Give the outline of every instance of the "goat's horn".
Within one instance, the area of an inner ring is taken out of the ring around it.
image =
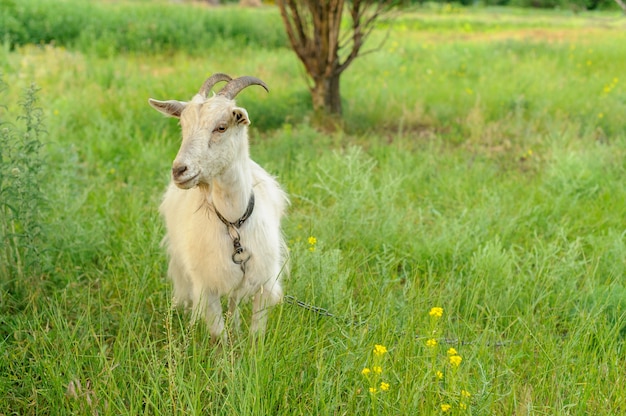
[[[197,94],[201,95],[206,98],[209,92],[213,87],[217,83],[223,81],[230,81],[233,79],[229,75],[221,73],[216,73],[207,78]]]
[[[221,90],[220,90],[218,94],[226,97],[232,99],[242,90],[247,87],[253,85],[257,85],[262,86],[269,93],[269,87],[261,80],[255,77],[249,76],[244,76],[232,80]]]

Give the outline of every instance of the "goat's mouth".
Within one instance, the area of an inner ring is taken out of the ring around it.
[[[182,189],[189,189],[197,185],[198,179],[201,173],[197,173],[197,174],[189,178],[176,178],[175,177],[174,182],[176,186]]]

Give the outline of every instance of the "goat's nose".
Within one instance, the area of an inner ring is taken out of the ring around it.
[[[188,168],[186,165],[182,164],[174,164],[172,168],[172,174],[174,178],[178,178],[184,174],[187,170]]]

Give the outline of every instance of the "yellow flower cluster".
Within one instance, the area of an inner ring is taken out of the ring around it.
[[[380,391],[384,392],[390,390],[390,383],[381,380],[381,378],[383,371],[382,363],[384,355],[388,353],[387,349],[384,345],[376,344],[373,350],[373,365],[371,367],[366,367],[362,369],[361,374],[369,381],[369,391],[373,396]]]
[[[309,250],[309,251],[314,252],[316,249],[317,240],[316,237],[312,236],[310,236],[309,238],[308,236]]]
[[[439,348],[440,342],[437,337],[442,337],[442,327],[443,323],[440,319],[443,315],[443,308],[439,307],[432,307],[428,313],[430,317],[430,334],[425,343],[431,363],[431,368],[438,391],[439,403],[437,404],[441,413],[453,413],[457,411],[464,412],[468,410],[470,403],[469,399],[472,395],[466,390],[460,390],[460,394],[447,391],[447,388],[455,386],[458,381],[458,371],[463,359],[457,350],[453,347],[447,348],[443,357],[439,354],[445,350]],[[437,367],[443,364],[443,368],[439,369]]]
[[[441,318],[443,315],[443,308],[439,307],[434,307],[429,311],[429,315],[432,317],[437,318]]]
[[[386,347],[382,345],[376,344],[374,348],[374,355],[377,356],[381,356],[388,352],[388,351]]]
[[[451,364],[457,367],[461,364],[462,358],[460,355],[449,356],[449,360]]]
[[[370,387],[369,390],[370,393],[373,394],[377,393],[379,390],[380,388],[380,391],[388,391],[390,387],[390,384],[385,382],[381,382],[378,388],[376,387]]]
[[[457,367],[461,364],[462,360],[462,358],[454,348],[450,348],[447,352],[450,364],[455,365],[453,366]]]

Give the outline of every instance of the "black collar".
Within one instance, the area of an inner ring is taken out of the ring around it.
[[[215,212],[218,217],[222,223],[226,225],[227,227],[231,226],[236,228],[240,228],[243,223],[250,217],[253,211],[255,203],[255,197],[252,191],[251,194],[246,211],[244,213],[241,218],[234,222],[230,222],[222,216],[222,214],[215,207]]]

